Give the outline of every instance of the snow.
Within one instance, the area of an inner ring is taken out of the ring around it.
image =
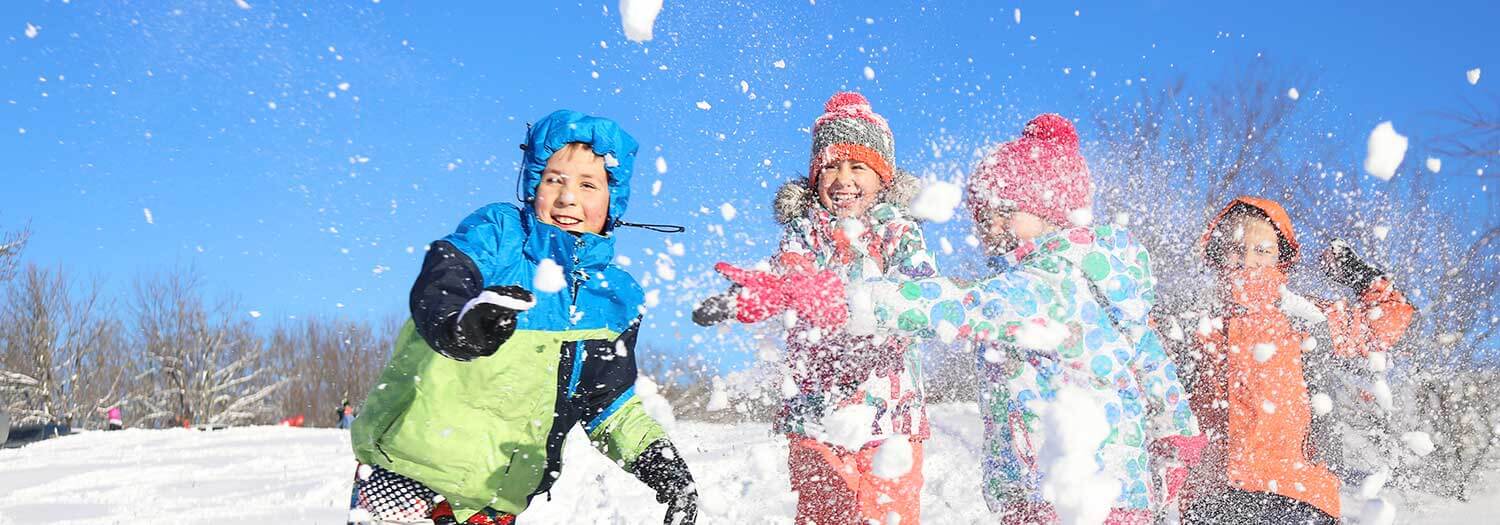
[[[850,405],[834,411],[823,419],[823,431],[818,438],[824,442],[851,450],[857,450],[861,448],[872,440],[872,431],[869,422],[875,419],[875,407],[866,405]]]
[[[1385,121],[1376,126],[1369,136],[1367,144],[1367,155],[1364,162],[1364,169],[1373,176],[1387,181],[1391,179],[1404,158],[1408,145],[1408,138],[1396,132],[1390,121]]]
[[[1426,456],[1435,450],[1435,446],[1430,436],[1427,432],[1417,431],[1402,433],[1401,439],[1411,451],[1419,456]]]
[[[1022,16],[1020,8],[1015,8],[1014,13],[1014,20],[1016,24],[1020,24]]]
[[[729,407],[729,398],[726,386],[722,378],[715,376],[712,381],[712,389],[710,394],[710,398],[705,408],[711,412],[716,412],[724,410]]]
[[[666,174],[668,170],[667,162],[664,157],[658,156],[655,162],[655,168],[658,174]]]
[[[1315,303],[1289,290],[1285,285],[1279,289],[1281,299],[1280,304],[1280,310],[1290,316],[1314,323],[1326,322],[1327,318]]]
[[[1331,397],[1324,393],[1319,392],[1311,396],[1311,403],[1315,414],[1319,416],[1325,415],[1331,412],[1333,408]]]
[[[787,66],[785,60],[777,60],[773,63],[773,67],[777,68],[778,69],[783,69]]]
[[[235,0],[236,6],[243,10],[249,10],[253,7],[249,3],[244,0]]]
[[[866,80],[873,80],[875,76],[875,72],[873,68],[869,66],[865,66],[863,70],[863,75]]]
[[[1075,386],[1064,386],[1058,392],[1054,401],[1042,409],[1043,438],[1037,459],[1043,467],[1042,497],[1052,503],[1061,523],[1071,525],[1103,523],[1110,511],[1112,503],[1121,490],[1118,480],[1102,472],[1095,456],[1097,450],[1111,432],[1103,408],[1091,398],[1087,392]]]
[[[1094,220],[1093,214],[1091,208],[1080,208],[1071,211],[1066,215],[1070,223],[1075,226],[1088,226],[1092,224]]]
[[[944,224],[953,218],[955,209],[959,204],[962,197],[962,190],[958,185],[944,181],[936,180],[927,180],[911,205],[911,213],[916,218]]]
[[[1390,231],[1390,227],[1385,225],[1376,225],[1371,228],[1371,232],[1377,239],[1382,240],[1386,239]]]
[[[25,29],[24,33],[26,37],[30,39],[34,39],[38,36],[40,28],[39,26],[36,26],[28,22]],[[1470,76],[1477,79],[1477,70],[1475,70],[1476,72]]]
[[[651,192],[652,196],[657,196],[660,192],[662,185],[662,181],[658,179],[652,182]]]
[[[1388,371],[1388,361],[1386,352],[1370,352],[1367,357],[1369,371],[1379,374]]]
[[[1467,81],[1472,85],[1477,85],[1481,75],[1481,68],[1474,68],[1466,71],[1466,75]],[[28,24],[28,36],[32,36],[35,34],[30,29],[30,24]]]
[[[872,473],[880,477],[888,479],[898,479],[908,474],[914,465],[913,449],[907,435],[896,435],[885,438],[881,443],[872,459]]]
[[[145,220],[148,224],[154,224],[154,220],[152,212],[149,208],[143,208],[143,212]]]
[[[1253,346],[1253,356],[1256,362],[1260,363],[1264,363],[1271,358],[1275,354],[1277,349],[1276,345],[1269,343],[1260,343]]]
[[[348,513],[349,493],[356,467],[345,430],[263,426],[204,432],[182,429],[91,432],[0,451],[0,523],[173,523],[189,515],[196,521],[231,524],[305,523],[343,523]],[[786,439],[768,434],[766,423],[716,424],[680,420],[669,434],[692,470],[703,500],[699,523],[792,523],[796,500],[787,482]],[[647,487],[594,450],[581,430],[568,435],[563,471],[550,498],[538,498],[521,518],[527,524],[606,523],[625,525],[658,525],[665,510]],[[974,403],[931,405],[932,437],[925,443],[922,512],[924,523],[996,523],[979,495],[983,429]],[[1489,482],[1467,503],[1388,490],[1383,497],[1391,502],[1403,502],[1402,523],[1481,523],[1500,512],[1500,476],[1489,466]],[[1345,506],[1346,520],[1370,516],[1359,498]],[[1349,486],[1345,497],[1356,498],[1357,486]]]
[[[1426,167],[1430,172],[1435,173],[1440,172],[1442,164],[1441,159],[1432,157],[1429,157],[1426,161]]]
[[[1297,100],[1300,98],[1300,94],[1297,88],[1293,87],[1288,90],[1287,95],[1291,100]]]
[[[696,103],[696,107],[701,110],[710,110],[712,107],[712,105],[706,101],[699,101]]]
[[[640,42],[652,41],[654,23],[663,6],[663,0],[621,0],[619,6],[623,30],[630,41]]]
[[[720,205],[720,213],[724,221],[728,222],[733,220],[737,216],[737,211],[731,203],[727,202]]]
[[[538,265],[533,281],[533,289],[538,292],[547,293],[555,293],[563,289],[566,285],[566,283],[561,266],[549,258],[544,258]]]

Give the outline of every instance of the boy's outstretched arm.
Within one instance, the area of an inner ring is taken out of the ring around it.
[[[447,240],[433,242],[424,260],[421,271],[410,293],[409,302],[415,328],[432,349],[449,358],[465,361],[493,354],[515,331],[517,314],[536,304],[530,292],[518,286],[496,286],[484,288],[482,276],[471,258]]]
[[[697,494],[693,478],[686,463],[659,423],[650,416],[634,388],[637,372],[634,357],[639,321],[607,347],[590,348],[591,342],[585,342],[580,350],[589,352],[585,364],[596,369],[588,376],[590,384],[580,384],[578,390],[570,392],[582,406],[584,416],[582,420],[590,441],[597,449],[655,491],[657,500],[669,506],[665,523],[689,525],[695,523],[697,511]]]

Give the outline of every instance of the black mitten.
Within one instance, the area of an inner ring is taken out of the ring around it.
[[[1362,260],[1349,244],[1343,240],[1335,239],[1325,251],[1321,254],[1320,265],[1323,271],[1331,281],[1350,288],[1357,293],[1362,293],[1378,278],[1388,273]]]
[[[664,521],[665,525],[692,525],[696,523],[697,509],[697,493],[693,478],[684,459],[670,441],[663,438],[654,442],[638,457],[634,466],[634,475],[656,492],[657,501],[669,505]]]
[[[515,332],[518,313],[535,306],[535,299],[531,292],[519,286],[489,286],[478,296],[467,302],[461,311],[456,325],[457,331],[456,335],[457,347],[450,357],[462,361],[493,355],[498,349]]]
[[[700,326],[707,327],[715,325],[735,317],[736,313],[736,297],[739,292],[739,286],[734,286],[727,292],[706,298],[696,306],[692,313],[693,322]]]

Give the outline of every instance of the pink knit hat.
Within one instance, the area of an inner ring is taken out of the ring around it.
[[[893,135],[886,120],[872,109],[869,101],[857,92],[838,92],[825,103],[824,113],[817,118],[812,129],[813,140],[809,171],[809,184],[816,187],[818,175],[824,166],[833,161],[848,160],[863,162],[876,172],[884,185],[889,185],[894,175],[894,146]]]
[[[1091,207],[1093,186],[1087,165],[1079,150],[1079,141],[1074,125],[1058,114],[1042,114],[1028,122],[1020,138],[1001,144],[978,165],[968,180],[966,200],[976,220],[997,210],[1011,208],[1036,215],[1060,226],[1072,225],[1071,217],[1089,216],[1084,213],[1075,215],[1074,211],[1086,211]]]

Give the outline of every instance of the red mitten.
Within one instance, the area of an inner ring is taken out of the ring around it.
[[[735,300],[736,319],[744,323],[756,323],[779,314],[788,307],[788,299],[783,289],[783,278],[767,272],[742,269],[721,261],[715,265],[715,269],[727,279],[740,286],[740,291]]]
[[[789,307],[793,308],[801,318],[820,328],[831,328],[841,326],[847,321],[848,313],[847,300],[843,283],[836,273],[830,270],[812,271],[800,268],[790,270],[784,277],[783,284]]]

